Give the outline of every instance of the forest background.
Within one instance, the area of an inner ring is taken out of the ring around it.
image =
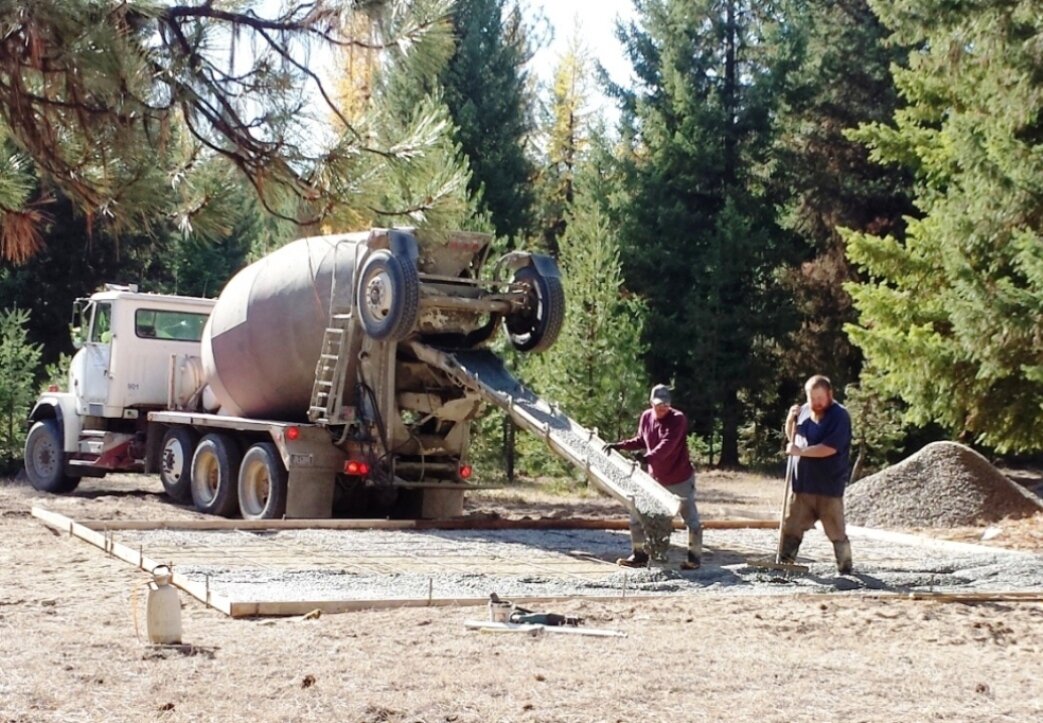
[[[532,59],[552,30],[515,0],[373,0],[296,2],[0,1],[0,460],[12,469],[21,457],[26,415],[41,386],[61,380],[72,349],[68,325],[72,302],[106,282],[135,283],[144,291],[215,296],[238,269],[296,237],[393,225],[415,226],[433,237],[455,228],[493,232],[498,249],[523,248],[554,254],[563,273],[569,309],[561,339],[549,352],[529,357],[500,350],[528,384],[607,438],[631,435],[652,383],[669,383],[690,423],[689,447],[701,465],[772,467],[780,465],[781,421],[811,373],[826,373],[853,414],[862,471],[887,463],[935,439],[958,439],[988,453],[1039,461],[1043,440],[1043,18],[1032,1],[840,0],[638,0],[617,33],[631,71],[625,81],[608,75],[575,27],[548,83],[533,73]],[[564,472],[538,443],[503,434],[503,417],[492,411],[479,421],[478,468],[496,478],[506,446],[526,476]]]

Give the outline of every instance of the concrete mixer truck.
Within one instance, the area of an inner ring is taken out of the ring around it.
[[[57,493],[73,491],[82,477],[120,471],[158,473],[166,493],[207,513],[256,519],[371,514],[418,517],[459,515],[472,472],[467,456],[471,424],[482,402],[482,390],[462,384],[447,370],[422,358],[425,350],[473,350],[486,344],[502,326],[515,348],[530,353],[548,348],[559,334],[564,314],[564,296],[556,265],[550,257],[513,251],[491,264],[489,236],[459,232],[437,241],[422,241],[409,229],[377,229],[370,232],[306,238],[290,243],[237,273],[215,300],[138,292],[134,287],[110,285],[75,304],[73,325],[77,351],[70,366],[68,390],[44,392],[31,412],[25,451],[26,476],[37,489]]]

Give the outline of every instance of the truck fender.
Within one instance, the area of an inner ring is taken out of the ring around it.
[[[389,249],[395,255],[404,261],[408,261],[413,267],[417,267],[419,255],[418,244],[414,235],[406,231],[398,229],[393,229],[389,232],[388,243]]]
[[[541,254],[532,254],[530,261],[531,264],[541,276],[546,278],[550,277],[559,278],[560,274],[558,267],[553,257]]]
[[[76,400],[74,394],[57,392],[47,394],[39,398],[29,415],[28,421],[30,426],[35,422],[45,419],[56,419],[62,429],[63,441],[63,451],[70,453],[77,451],[77,445],[82,426],[82,417],[76,412]]]

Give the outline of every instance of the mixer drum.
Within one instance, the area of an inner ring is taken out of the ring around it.
[[[365,244],[368,234],[347,234],[307,238],[292,242],[243,269],[226,285],[213,309],[202,337],[202,356],[205,375],[224,415],[287,421],[306,421],[318,358],[330,310],[331,293],[336,293],[335,308],[346,309],[350,306],[357,244]]]

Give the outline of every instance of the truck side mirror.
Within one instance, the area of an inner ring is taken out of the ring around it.
[[[84,340],[81,326],[70,325],[70,334],[74,348],[78,350],[84,346]]]

